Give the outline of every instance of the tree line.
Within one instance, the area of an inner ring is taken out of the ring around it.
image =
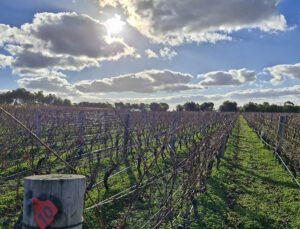
[[[34,93],[30,92],[23,88],[18,89],[1,93],[0,94],[0,104],[22,105],[27,104],[27,105],[34,104],[52,105],[57,106],[71,106],[72,104],[70,100],[68,99],[62,99],[53,94],[44,95],[43,91],[34,92]]]
[[[0,104],[23,105],[29,105],[38,104],[43,105],[64,106],[85,107],[89,107],[107,109],[113,109],[124,110],[122,109],[137,111],[168,111],[170,107],[167,103],[159,103],[153,102],[149,104],[141,103],[129,103],[117,102],[113,104],[100,102],[86,102],[72,103],[72,101],[68,99],[63,99],[53,94],[44,95],[43,91],[33,92],[28,91],[24,88],[20,88],[15,90],[0,93]],[[286,101],[283,105],[269,104],[268,102],[264,102],[261,104],[250,102],[246,104],[239,108],[237,103],[233,101],[226,101],[219,106],[218,110],[224,112],[275,112],[300,113],[300,106],[295,105],[292,101]],[[176,105],[176,111],[215,111],[214,102],[205,102],[201,104],[190,101],[183,104]]]

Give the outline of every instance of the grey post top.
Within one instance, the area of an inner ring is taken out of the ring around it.
[[[85,176],[81,175],[65,174],[51,174],[47,175],[39,175],[29,176],[24,179],[27,180],[47,180],[51,181],[51,180],[55,181],[59,180],[63,180],[80,179],[85,179]]]

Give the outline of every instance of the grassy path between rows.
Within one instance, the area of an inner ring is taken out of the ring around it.
[[[269,228],[300,228],[300,189],[292,180],[288,173],[276,159],[272,151],[267,149],[248,125],[245,119],[241,116],[228,141],[225,156],[221,162],[219,170],[214,166],[212,174],[208,181],[206,194],[200,195],[199,212],[200,217],[198,221],[192,223],[191,228]]]

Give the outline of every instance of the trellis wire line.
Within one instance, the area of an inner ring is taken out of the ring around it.
[[[276,154],[276,155],[280,160],[286,169],[290,174],[295,182],[300,189],[300,184],[299,182],[290,170],[281,157],[278,153],[276,147],[273,146],[266,142],[260,135],[257,131],[255,131],[259,137],[262,142],[266,145],[273,149],[275,154]]]
[[[111,146],[113,147],[102,148],[104,149],[93,150],[95,151],[85,153],[80,156],[74,156],[76,157],[67,158],[70,160],[75,158],[75,159],[79,158],[81,160],[85,158],[81,158],[85,155],[88,155],[105,151],[115,148],[117,147],[115,146]],[[14,176],[20,174],[31,171],[32,173],[32,171],[30,168],[29,170],[18,172],[14,174],[12,174],[4,178],[1,178],[0,181],[3,179],[6,179]],[[128,144],[127,147],[131,147],[131,146],[136,144],[141,145],[140,141],[139,143],[134,143],[131,145]],[[150,140],[150,143],[155,141],[156,139],[157,138],[153,138],[151,142]],[[180,129],[178,128],[173,132],[176,132]],[[158,137],[160,137],[166,134],[164,132],[163,134]],[[148,140],[144,139],[143,142],[145,142]],[[18,159],[16,160],[19,160],[24,159],[22,158]],[[102,157],[102,159],[104,158],[106,157]],[[170,145],[169,146],[170,148]],[[173,152],[173,149],[172,150]]]
[[[155,228],[160,225],[160,224],[163,218],[164,219],[174,208],[174,207],[170,210],[169,211],[165,216],[164,214],[164,217],[158,222],[160,223],[158,223],[153,227]],[[192,186],[197,182],[201,175],[201,172],[199,172],[199,174],[195,179],[192,185]],[[180,197],[181,199],[185,197],[188,193],[188,190],[186,190],[184,194]],[[179,204],[178,202],[177,206]]]
[[[109,180],[115,176],[124,172],[138,163],[139,162],[135,162],[135,163],[115,173],[109,176],[107,180]],[[93,188],[104,182],[104,180],[102,180],[98,182],[91,187]],[[149,158],[153,157],[153,154],[149,156],[144,160],[143,159],[143,163],[146,159],[146,162]]]
[[[170,194],[166,200],[164,200],[164,204],[163,205],[155,214],[150,217],[148,221],[146,221],[146,223],[142,225],[141,229],[143,229],[150,221],[151,223],[152,218],[153,220],[157,214],[165,207],[165,203],[174,195],[181,189],[182,189],[182,186],[180,186],[171,196]]]
[[[115,197],[121,199],[118,197],[115,196],[117,196],[123,193],[132,189],[132,188],[137,186],[138,185],[134,185],[130,187],[110,197],[105,200],[102,201],[95,205],[89,207],[84,210],[89,210],[97,206],[103,205],[105,204],[116,200]],[[156,181],[161,179],[167,175],[174,171],[172,171],[166,174],[165,175],[158,178],[156,177],[159,175],[161,175],[168,171],[173,169],[174,168],[170,168],[165,170],[159,174],[151,177],[151,178],[146,181],[147,182],[153,178],[157,178],[153,181],[150,182],[153,183]],[[134,190],[121,196],[122,197],[123,197],[137,190],[134,189]],[[189,157],[181,161],[178,165],[181,164],[185,161],[189,159]],[[147,183],[142,186],[137,188],[141,188],[146,186],[150,184],[151,183]],[[184,166],[182,165],[178,167],[177,166],[176,171],[180,168]]]
[[[46,144],[34,133],[30,130],[22,123],[16,118],[8,112],[3,108],[0,105],[0,110],[5,113],[5,114],[16,122],[23,128],[34,138],[41,144],[49,151],[54,154],[54,156],[58,158],[60,160],[67,166],[74,171],[77,172],[70,164],[63,159],[53,150]]]

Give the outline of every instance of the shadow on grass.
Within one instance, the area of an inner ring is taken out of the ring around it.
[[[253,178],[259,179],[260,181],[269,183],[269,184],[278,186],[278,185],[283,187],[287,187],[298,190],[297,189],[299,188],[296,185],[296,184],[289,182],[274,180],[272,179],[267,176],[263,176],[258,174],[251,170],[243,168],[242,166],[235,164],[234,165],[231,161],[227,161],[230,166],[226,165],[228,164],[222,164],[226,167],[229,168],[234,166],[235,168],[240,170],[247,174],[248,175],[244,175],[239,173],[238,175],[241,176],[247,177],[248,179]]]

